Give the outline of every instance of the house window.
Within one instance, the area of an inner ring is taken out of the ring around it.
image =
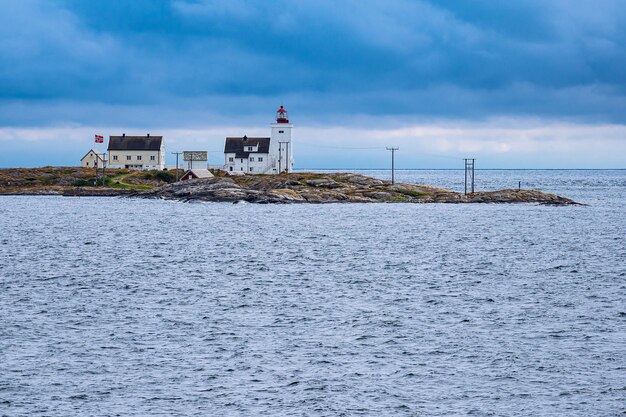
[[[239,161],[242,163],[245,161],[242,159]]]
[[[234,162],[234,158],[232,157],[230,157],[228,158],[229,162]]]
[[[279,133],[284,133],[284,130],[279,130]]]
[[[263,162],[263,157],[258,157],[258,162]]]
[[[118,160],[118,156],[116,155],[114,155],[113,158],[113,160],[117,161]]]
[[[240,170],[243,171],[243,167],[241,167]]]
[[[229,168],[230,171],[233,171],[233,167],[231,165]]]
[[[150,160],[153,161],[157,160],[156,159],[156,158],[153,154],[151,157],[150,155]]]
[[[253,151],[253,147],[252,146],[248,146],[247,149],[249,151]]]
[[[136,159],[137,157],[137,160],[141,160],[142,158],[142,156],[141,155],[137,155]]]
[[[89,166],[89,162],[86,162],[86,166]]]
[[[250,167],[250,172],[254,171],[253,170],[253,167]]]
[[[131,160],[131,156],[129,155],[127,155],[126,158],[127,161],[130,161]]]
[[[254,157],[251,157],[249,158],[250,162],[254,162]]]

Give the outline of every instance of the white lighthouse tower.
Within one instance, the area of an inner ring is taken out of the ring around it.
[[[277,155],[276,164],[277,173],[288,172],[292,172],[294,163],[293,158],[292,129],[294,125],[289,122],[287,110],[281,105],[276,114],[276,122],[271,124],[270,155]]]

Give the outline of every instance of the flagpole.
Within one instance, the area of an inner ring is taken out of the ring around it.
[[[95,151],[94,163],[95,171],[95,184],[97,184],[98,176],[98,161],[101,159],[99,155],[99,150],[97,145],[94,145]],[[95,134],[94,137],[95,144],[104,143],[104,139],[103,135]],[[103,153],[102,164],[102,168],[103,186],[104,184],[104,173],[105,164],[104,159],[105,155]]]

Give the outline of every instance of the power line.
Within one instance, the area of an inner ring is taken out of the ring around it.
[[[452,156],[437,154],[430,153],[420,152],[420,154],[426,156],[442,158],[447,159],[454,160],[463,159],[459,156]]]
[[[330,149],[334,149],[355,150],[380,150],[385,148],[383,147],[343,147],[329,146],[319,145],[303,144],[299,144],[299,146],[318,148]]]
[[[386,148],[384,147],[341,147],[335,146],[315,145],[303,143],[298,146],[303,147],[307,147],[325,149],[351,150],[381,150]],[[447,159],[454,160],[462,159],[461,156],[454,156],[423,152],[420,151],[420,155],[441,158]]]

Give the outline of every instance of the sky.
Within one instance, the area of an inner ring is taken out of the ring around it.
[[[626,9],[623,0],[522,0],[502,2],[490,0],[425,1],[415,0],[256,0],[0,0],[0,167],[63,165],[78,165],[81,157],[93,146],[93,135],[145,134],[164,135],[169,163],[174,163],[173,151],[208,150],[211,164],[222,163],[225,136],[268,135],[277,108],[284,104],[294,125],[294,148],[296,169],[386,168],[390,163],[389,146],[400,147],[395,159],[397,168],[463,168],[461,157],[477,158],[476,168],[626,168]]]

